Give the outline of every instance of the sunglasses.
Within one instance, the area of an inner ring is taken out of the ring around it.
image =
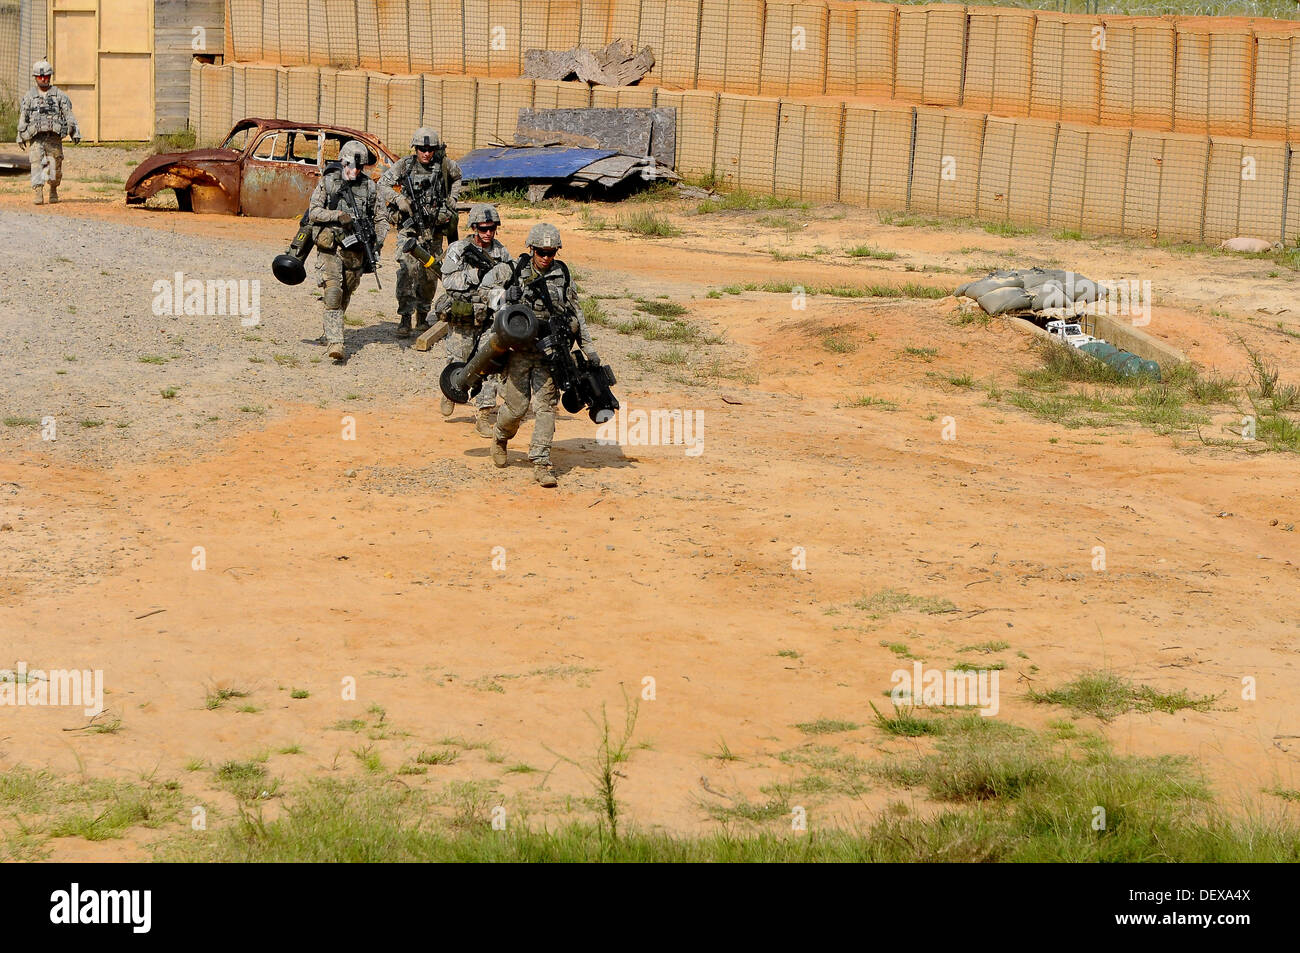
[[[549,248],[544,249],[535,247],[534,252],[538,257],[549,258],[554,258],[559,249]]]
[[[497,224],[479,224],[475,226],[477,231],[482,232],[488,232],[497,230]]]

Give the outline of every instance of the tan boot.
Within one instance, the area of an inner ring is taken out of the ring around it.
[[[534,478],[541,486],[550,488],[557,486],[558,481],[555,473],[552,467],[549,463],[543,464],[534,464]]]
[[[33,192],[33,205],[40,206],[44,204],[44,186],[37,186]]]
[[[482,436],[490,438],[495,435],[496,413],[495,408],[479,408],[476,413],[476,432]]]
[[[49,204],[57,204],[59,201],[58,190],[56,185],[52,184],[49,187]]]
[[[507,466],[508,459],[507,450],[507,441],[503,439],[494,438],[491,450],[491,458],[496,467],[503,467]]]
[[[440,411],[444,417],[449,417],[455,412],[456,404],[445,396],[442,396],[440,404]]]
[[[327,354],[330,358],[336,361],[342,361],[346,355],[343,343],[334,343],[329,346]]]

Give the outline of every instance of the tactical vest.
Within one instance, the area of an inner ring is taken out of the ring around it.
[[[54,133],[62,137],[67,134],[68,124],[63,110],[61,94],[53,85],[49,90],[42,93],[37,88],[34,100],[28,104],[27,119],[27,134]]]
[[[541,317],[551,317],[565,313],[569,288],[571,281],[569,270],[563,261],[556,260],[546,274],[545,278],[530,285],[529,282],[536,278],[531,261],[525,261],[525,256],[521,256],[520,263],[515,269],[515,273],[523,283],[524,293],[524,301]],[[552,279],[557,268],[562,278],[557,291],[556,283]],[[542,285],[546,286],[544,291]]]
[[[446,195],[443,163],[438,163],[426,170],[415,157],[409,157],[408,171],[416,194],[408,199],[414,203],[418,202],[430,217],[434,214]]]
[[[364,186],[364,181],[372,181],[361,172],[355,183],[348,183],[337,168],[327,169],[323,179],[325,194],[325,208],[332,211],[342,208],[351,213],[351,208],[343,197],[343,189],[361,186],[361,195],[352,194],[360,215],[373,216],[372,191]],[[327,250],[334,250],[342,233],[351,230],[343,226],[331,223],[316,225],[316,241],[319,246],[321,232],[330,231],[334,237],[334,242],[329,242]]]

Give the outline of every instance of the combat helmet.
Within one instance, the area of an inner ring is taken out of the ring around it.
[[[53,72],[52,64],[45,60],[40,60],[33,65],[32,72],[32,76],[52,76]]]
[[[558,249],[562,248],[562,244],[559,231],[555,226],[547,223],[540,223],[533,226],[528,233],[525,244],[532,248],[551,248]]]
[[[437,150],[444,146],[437,131],[429,127],[420,127],[413,135],[410,144],[412,148],[420,148]]]
[[[495,206],[491,204],[474,204],[468,214],[467,223],[470,227],[486,223],[500,225],[501,221],[499,214]]]

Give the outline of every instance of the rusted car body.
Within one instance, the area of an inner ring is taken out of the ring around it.
[[[375,136],[346,127],[247,117],[234,125],[221,147],[154,155],[138,165],[125,184],[128,205],[141,205],[161,190],[174,189],[180,210],[274,218],[297,218],[304,212],[324,164],[337,158],[342,144],[355,139],[367,147],[372,160],[365,170],[375,180],[396,158]]]

